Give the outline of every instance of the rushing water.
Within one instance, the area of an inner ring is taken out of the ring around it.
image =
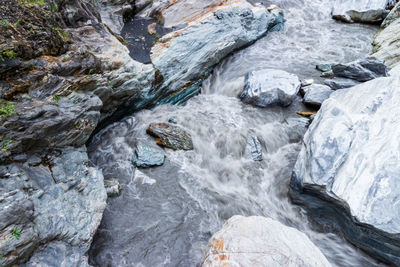
[[[299,142],[306,130],[307,120],[296,115],[296,111],[302,108],[298,98],[289,108],[272,108],[262,109],[243,104],[236,97],[243,85],[244,76],[248,71],[265,68],[279,68],[296,74],[303,78],[320,78],[314,64],[325,62],[345,62],[360,58],[369,53],[371,41],[377,27],[362,25],[350,25],[334,22],[329,16],[332,0],[283,0],[274,2],[284,10],[287,21],[284,31],[272,33],[256,43],[226,59],[215,69],[213,74],[203,85],[203,94],[192,99],[184,107],[162,106],[150,111],[145,110],[112,125],[96,134],[88,148],[92,162],[101,168],[106,178],[118,178],[123,188],[121,196],[109,199],[102,223],[96,235],[90,253],[90,263],[97,266],[198,266],[209,238],[233,215],[260,215],[270,217],[306,233],[328,258],[334,266],[377,266],[374,261],[336,235],[325,232],[312,224],[302,210],[290,202],[287,193],[291,172],[300,148]],[[136,139],[155,141],[144,133],[150,122],[165,122],[172,117],[192,134],[195,149],[191,151],[174,151],[166,149],[167,160],[162,167],[136,170],[130,161]],[[245,157],[244,149],[248,135],[258,136],[263,148],[263,161],[255,162]]]

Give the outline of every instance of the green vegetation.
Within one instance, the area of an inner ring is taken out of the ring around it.
[[[56,101],[57,104],[59,102],[60,98],[58,95],[56,95],[52,98]]]
[[[20,19],[18,19],[15,23],[14,25],[17,26],[21,23],[22,20]]]
[[[88,72],[89,76],[90,75],[92,74],[94,70],[92,69],[91,68]]]
[[[74,99],[73,104],[77,104],[78,103],[76,99],[75,101]]]
[[[37,4],[38,5],[44,6],[46,4],[44,0],[19,0],[17,3],[18,5],[23,6],[31,7]]]
[[[20,239],[21,231],[21,230],[16,228],[15,226],[12,230],[11,235],[13,237],[17,239]]]
[[[15,54],[16,53],[12,50],[4,50],[2,53],[3,58],[2,56],[3,59],[4,59],[7,58],[12,60],[16,59]],[[1,60],[3,61],[5,60],[3,60]]]
[[[62,62],[66,62],[72,59],[70,58],[72,57],[63,57],[62,60]]]
[[[1,101],[0,104],[0,118],[5,118],[10,116],[14,114],[15,114],[15,108],[13,104],[7,101]]]
[[[9,146],[12,142],[12,141],[10,138],[8,141],[4,142],[1,146],[1,150],[4,152],[6,152],[8,150]]]
[[[64,38],[62,39],[66,42],[68,42],[69,38],[69,36],[68,32],[66,32],[60,29],[57,29],[57,32],[61,38]]]
[[[78,122],[75,126],[76,129],[79,129],[80,125],[80,122]]]
[[[0,255],[0,260],[4,260],[4,259],[2,255]]]
[[[5,26],[8,27],[10,24],[8,20],[6,19],[2,19],[0,23]]]

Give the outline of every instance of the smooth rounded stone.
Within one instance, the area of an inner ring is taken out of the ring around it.
[[[325,64],[320,64],[316,65],[316,69],[322,72],[328,72],[332,70],[332,64],[328,64],[324,63]]]
[[[203,259],[202,267],[233,266],[252,266],[279,267],[283,266],[292,267],[312,267],[316,266],[323,267],[331,266],[323,254],[309,239],[305,234],[293,228],[284,225],[279,222],[269,218],[258,216],[247,217],[239,216],[233,216],[223,225],[222,229],[213,235],[210,241]]]
[[[351,79],[341,78],[335,77],[332,79],[328,79],[324,81],[324,84],[328,86],[333,90],[336,90],[349,88],[357,85],[360,84],[360,83]]]
[[[400,99],[400,75],[393,75],[392,77],[378,78],[346,90],[335,91],[323,104],[304,137],[303,145],[294,169],[290,193],[294,202],[304,205],[308,209],[311,216],[322,224],[330,223],[344,234],[347,240],[364,250],[370,255],[382,261],[400,266],[400,193],[398,189],[400,185],[400,156],[399,152],[400,142],[400,111],[399,107]]]
[[[329,98],[329,97],[333,91],[329,86],[317,84],[313,84],[302,89],[305,91],[304,99],[303,97],[303,102],[306,104],[317,106],[321,106],[321,105],[325,100]]]
[[[357,81],[362,82],[368,81],[380,77],[388,77],[388,69],[385,65],[384,61],[375,57],[369,57],[364,59],[359,60],[345,64],[338,64],[332,65],[332,70],[335,76],[340,77],[352,79]]]
[[[107,194],[108,197],[115,197],[120,195],[120,193],[121,189],[119,181],[116,179],[106,179],[105,181],[104,179],[104,184]]]
[[[259,70],[250,72],[246,75],[244,88],[239,97],[243,102],[260,107],[267,107],[273,105],[278,105],[284,107],[289,106],[299,91],[301,84],[299,78],[295,75],[281,70],[269,69]]]
[[[255,161],[261,161],[263,160],[262,151],[262,147],[260,142],[257,137],[253,134],[250,134],[247,138],[245,150],[245,153],[246,157]]]
[[[165,157],[163,150],[157,147],[151,146],[141,141],[137,141],[137,142],[132,159],[132,163],[137,167],[141,167],[145,168],[155,166],[160,166],[164,163]]]
[[[332,18],[340,20],[349,23],[357,22],[368,23],[379,23],[385,19],[389,12],[386,8],[388,0],[370,0],[366,1],[354,0],[336,0],[333,7],[332,14]]]
[[[177,150],[193,150],[193,144],[192,139],[190,134],[181,128],[175,125],[168,123],[151,123],[148,128],[146,132],[150,135],[156,138],[156,141],[158,145]]]

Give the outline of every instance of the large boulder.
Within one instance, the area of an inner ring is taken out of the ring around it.
[[[254,7],[246,1],[227,1],[226,3],[208,8],[206,13],[187,22],[187,26],[182,29],[175,31],[163,36],[159,41],[152,49],[151,59],[154,66],[158,71],[162,82],[159,88],[163,94],[170,95],[169,97],[165,97],[160,103],[178,103],[199,92],[201,82],[210,72],[215,65],[232,52],[248,45],[265,35],[269,31],[283,23],[283,15],[282,11],[276,9],[269,11],[264,7]]]
[[[268,69],[249,72],[246,76],[244,88],[239,97],[242,101],[259,107],[267,107],[273,105],[277,105],[285,107],[290,105],[301,87],[301,82],[297,76],[281,70]]]
[[[350,23],[354,22],[373,23],[379,23],[385,19],[389,12],[386,8],[389,0],[372,0],[368,1],[352,0],[336,0],[333,7],[332,13],[332,17],[339,20]]]
[[[381,29],[375,36],[373,43],[373,56],[377,57],[385,61],[388,67],[393,68],[400,64],[400,48],[399,44],[400,28],[400,3],[397,3],[383,23]]]
[[[291,195],[294,201],[305,206],[317,221],[323,224],[330,224],[342,231],[345,237],[354,244],[380,260],[400,266],[400,193],[398,189],[400,185],[400,156],[399,152],[400,142],[400,111],[398,103],[400,103],[399,76],[392,72],[393,77],[375,79],[346,90],[339,90],[332,94],[323,104],[305,136],[301,150],[293,174],[291,185]]]
[[[310,266],[330,266],[329,262],[321,252],[309,239],[305,234],[295,229],[268,218],[257,216],[250,217],[234,216],[225,223],[221,230],[214,234],[209,243],[202,265],[203,267],[232,266],[256,266],[275,267],[285,266],[289,267]]]
[[[103,176],[101,172],[90,166],[85,147],[77,148],[69,147],[49,153],[42,158],[35,155],[21,155],[15,163],[0,166],[0,228],[0,251],[2,267],[27,262],[27,266],[87,266],[87,253],[96,230],[101,220],[106,204],[107,195],[103,183]],[[25,162],[21,161],[27,158]]]

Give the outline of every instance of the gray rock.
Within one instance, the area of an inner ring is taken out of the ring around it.
[[[59,151],[55,151],[47,155],[45,165],[30,166],[27,162],[0,166],[0,222],[0,231],[2,238],[0,245],[0,254],[3,258],[2,264],[7,265],[17,264],[27,261],[27,266],[64,266],[70,266],[79,262],[79,266],[83,266],[88,263],[86,255],[91,243],[94,234],[101,220],[106,204],[106,192],[104,188],[102,173],[96,169],[88,166],[88,160],[85,147],[77,149],[70,147]],[[66,255],[75,255],[67,259]]]
[[[291,186],[291,196],[295,202],[306,206],[313,218],[323,224],[331,222],[334,227],[342,231],[347,240],[364,250],[370,255],[385,262],[400,266],[400,206],[399,197],[400,155],[398,151],[400,136],[399,110],[400,96],[399,86],[400,78],[397,74],[392,77],[375,79],[346,90],[340,90],[332,94],[323,104],[305,136],[303,145],[294,169]]]
[[[241,48],[255,41],[263,36],[275,27],[282,24],[284,20],[282,11],[278,10],[274,10],[270,12],[264,7],[254,7],[246,1],[235,2],[218,6],[208,9],[206,13],[190,22],[189,26],[177,31],[168,34],[162,37],[156,45],[152,49],[151,59],[154,66],[159,72],[163,80],[161,87],[164,94],[170,94],[182,90],[194,90],[199,91],[200,87],[193,88],[191,85],[195,84],[210,72],[215,65],[222,59],[232,52]],[[178,101],[176,99],[169,99],[169,103]]]
[[[246,157],[255,161],[261,161],[263,160],[262,151],[262,147],[260,142],[257,137],[253,134],[250,134],[247,138],[245,150],[245,153]]]
[[[357,81],[362,82],[368,81],[380,77],[388,77],[388,70],[383,61],[377,58],[373,57],[369,57],[364,59],[352,62],[345,64],[338,64],[332,65],[332,70],[335,76],[340,77],[352,79]]]
[[[373,56],[377,57],[385,61],[385,63],[388,67],[393,68],[400,64],[400,46],[398,45],[400,33],[400,3],[397,4],[385,20],[382,25],[382,29],[375,35],[373,43]]]
[[[316,65],[316,69],[322,72],[329,72],[332,68],[332,64],[328,64],[324,63],[326,64],[320,64]]]
[[[321,106],[321,105],[325,100],[329,98],[329,97],[333,91],[329,86],[317,84],[314,84],[304,88],[303,89],[305,92],[304,99],[303,97],[303,102],[306,104],[317,106]]]
[[[167,123],[153,123],[148,126],[147,132],[148,134],[156,138],[157,144],[166,147],[177,150],[193,150],[193,144],[192,139],[190,134],[181,128],[175,125]]]
[[[157,147],[154,147],[145,143],[141,141],[137,141],[133,156],[132,157],[132,161],[133,165],[137,167],[141,167],[145,168],[155,166],[161,166],[164,162],[165,156],[163,150]]]
[[[278,267],[285,266],[292,267],[305,266],[312,267],[317,266],[324,267],[331,266],[325,257],[321,252],[309,239],[305,234],[293,228],[284,225],[277,221],[267,218],[259,216],[248,217],[234,216],[223,225],[222,229],[213,235],[210,241],[205,254],[202,265],[204,267],[231,266],[253,266]]]
[[[120,195],[120,193],[121,189],[119,181],[116,179],[106,179],[105,181],[104,179],[104,184],[107,194],[108,197],[115,197]]]
[[[357,85],[361,83],[351,79],[341,78],[334,77],[333,79],[328,79],[324,81],[324,84],[328,86],[333,90],[337,90],[342,89],[349,88]]]
[[[244,88],[239,97],[243,102],[260,107],[266,107],[272,105],[289,106],[300,89],[301,84],[297,76],[281,70],[267,69],[249,72],[246,76]]]
[[[334,78],[334,75],[332,71],[327,71],[329,72],[325,72],[321,73],[320,77],[322,78],[326,78],[330,79]]]
[[[388,0],[371,0],[367,1],[351,0],[336,0],[333,7],[332,13],[332,17],[339,20],[350,23],[354,22],[373,23],[378,23],[384,20],[389,12],[386,8]]]

